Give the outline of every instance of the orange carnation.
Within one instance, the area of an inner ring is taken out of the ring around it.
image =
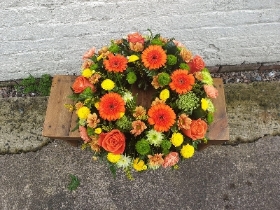
[[[87,129],[83,126],[79,126],[79,132],[82,139],[86,142],[90,142],[91,140],[87,133]]]
[[[117,129],[115,129],[107,133],[102,133],[99,135],[98,144],[100,146],[104,148],[105,150],[114,154],[121,154],[124,152],[125,146],[125,135]]]
[[[105,67],[106,70],[110,72],[124,72],[126,70],[128,61],[127,58],[119,54],[115,55],[111,53],[108,55],[108,59],[105,59],[103,63]]]
[[[139,43],[144,44],[144,40],[145,41],[141,34],[138,33],[138,32],[134,32],[136,33],[129,34],[127,39],[129,43],[130,42],[134,44]]]
[[[196,119],[198,120],[192,120],[191,124],[190,125],[190,129],[182,129],[182,132],[187,136],[193,140],[197,140],[202,139],[204,138],[208,127],[206,122],[200,119]]]
[[[217,98],[218,94],[218,90],[212,85],[205,85],[203,86],[206,93],[208,97],[213,98]]]
[[[205,64],[203,60],[200,56],[197,55],[193,57],[193,58],[188,64],[190,67],[190,72],[193,73],[199,71],[201,71],[204,67],[205,69]]]
[[[195,84],[195,79],[193,75],[192,74],[188,74],[188,71],[180,69],[177,69],[172,73],[171,78],[172,82],[169,84],[170,88],[180,94],[183,94],[191,90],[193,85]]]
[[[165,168],[173,166],[178,163],[179,159],[179,154],[176,152],[170,152],[164,159],[164,163],[161,165]]]
[[[149,109],[148,114],[149,118],[148,119],[149,124],[154,125],[154,129],[159,132],[164,132],[169,130],[171,126],[175,123],[176,116],[175,113],[171,107],[165,104],[158,104],[153,106]]]
[[[125,103],[121,96],[119,94],[115,93],[106,93],[100,100],[99,107],[99,111],[100,117],[104,119],[109,121],[113,121],[118,119],[121,117],[121,113],[124,113],[125,111]]]
[[[83,57],[84,61],[86,59],[90,59],[95,53],[95,47],[93,47],[90,49],[85,53],[84,53]]]
[[[80,93],[84,91],[87,87],[91,88],[92,91],[96,90],[95,89],[93,85],[93,84],[90,83],[89,80],[82,76],[80,76],[76,78],[72,86],[73,91],[76,93]]]
[[[162,48],[161,46],[155,45],[150,45],[149,47],[144,50],[141,56],[142,61],[145,67],[149,69],[150,70],[154,70],[159,68],[165,65],[167,58],[167,56],[165,52]]]

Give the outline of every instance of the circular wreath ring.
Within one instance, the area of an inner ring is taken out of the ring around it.
[[[191,52],[181,43],[172,38],[165,38],[158,34],[154,36],[150,30],[150,35],[145,36],[139,33],[131,33],[127,37],[117,40],[112,40],[110,44],[101,48],[98,52],[93,48],[84,54],[81,75],[77,77],[72,86],[73,93],[72,98],[75,102],[74,107],[78,116],[77,126],[84,143],[82,148],[88,148],[93,151],[95,157],[103,157],[110,165],[110,169],[123,168],[128,174],[131,170],[142,171],[149,169],[156,169],[160,167],[177,167],[179,160],[192,157],[198,144],[207,141],[206,135],[208,126],[213,120],[213,113],[215,109],[211,99],[217,97],[217,90],[213,85],[213,80],[202,58],[197,55],[193,56]]]

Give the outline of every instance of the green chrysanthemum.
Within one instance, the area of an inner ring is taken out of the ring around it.
[[[169,54],[171,55],[167,55],[167,64],[170,65],[175,65],[177,62],[177,57],[173,55]]]
[[[158,82],[160,86],[164,86],[169,84],[171,80],[170,77],[171,76],[167,73],[163,72],[159,74],[158,77]]]
[[[211,99],[207,98],[206,99],[206,100],[208,104],[207,111],[212,112],[212,114],[215,110],[214,104],[213,103]]]
[[[213,113],[208,113],[207,116],[207,121],[210,125],[214,120],[214,118]]]
[[[132,122],[124,115],[124,116],[116,121],[116,125],[120,128],[124,130],[131,130],[132,126],[131,125]]]
[[[162,46],[164,44],[160,39],[156,38],[154,39],[152,39],[151,42],[152,45],[158,45]]]
[[[169,149],[170,149],[172,145],[170,141],[168,140],[163,140],[161,144],[162,152],[162,153],[166,155],[170,152]]]
[[[152,129],[153,130],[148,131],[147,135],[147,139],[150,144],[155,146],[157,147],[161,145],[159,144],[161,144],[164,137],[162,133]]]
[[[151,149],[150,146],[149,142],[147,140],[143,139],[142,139],[136,143],[135,148],[138,153],[142,155],[145,155],[149,153]]]
[[[115,53],[119,52],[120,48],[117,44],[113,43],[112,44],[109,48],[108,50],[113,53]]]
[[[129,72],[127,75],[126,80],[127,80],[129,84],[134,84],[136,82],[137,78],[136,74],[133,72]]]
[[[190,70],[190,69],[189,65],[185,63],[181,63],[179,67],[181,68],[179,69],[189,70]]]
[[[120,160],[116,163],[117,167],[125,169],[131,165],[131,162],[132,160],[130,156],[122,155],[121,156]]]
[[[203,76],[202,82],[209,85],[213,85],[213,80],[210,73],[209,72],[207,68],[204,68],[201,72],[202,74],[202,78]]]
[[[132,96],[131,92],[125,92],[122,96],[123,99],[126,103],[133,100],[133,94]]]
[[[188,113],[190,113],[199,106],[199,99],[196,95],[196,94],[191,91],[187,93],[182,95],[179,95],[179,99],[176,100],[176,105],[177,103],[178,108]]]

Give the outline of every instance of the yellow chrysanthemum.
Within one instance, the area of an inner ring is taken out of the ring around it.
[[[88,107],[84,106],[82,107],[77,110],[77,114],[80,119],[87,119],[87,118],[90,113],[90,109]]]
[[[180,133],[173,133],[171,137],[171,143],[176,147],[180,146],[183,142],[184,138],[182,134]]]
[[[133,167],[136,171],[140,171],[148,169],[147,168],[147,164],[146,166],[143,160],[139,160],[139,158],[136,158],[133,162]]]
[[[131,55],[130,57],[129,55],[128,62],[134,62],[140,59],[139,58],[137,55]]]
[[[160,92],[160,96],[159,96],[161,100],[167,100],[170,96],[170,91],[167,89],[165,89]]]
[[[115,83],[111,80],[110,79],[106,79],[101,83],[101,87],[105,90],[111,90],[115,87]]]
[[[82,76],[87,77],[85,78],[90,78],[92,76],[93,72],[93,71],[88,68],[84,69],[82,72]]]
[[[187,158],[189,158],[193,156],[194,152],[194,147],[192,145],[186,144],[188,145],[184,145],[181,150],[180,152],[182,156],[182,157]]]
[[[108,153],[107,157],[108,161],[112,163],[116,163],[121,159],[121,155],[119,154]]]
[[[101,128],[97,128],[93,131],[97,134],[99,134],[103,131],[102,130]]]
[[[201,101],[201,107],[205,112],[207,110],[208,106],[208,100],[207,100],[204,98],[202,98]]]

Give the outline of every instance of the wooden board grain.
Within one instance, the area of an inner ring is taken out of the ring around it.
[[[72,94],[71,86],[77,76],[56,75],[53,79],[50,96],[48,102],[45,120],[43,128],[43,136],[49,137],[55,139],[61,139],[69,141],[74,145],[76,145],[77,141],[81,140],[78,130],[72,132],[76,125],[77,117],[76,113],[68,111],[64,106],[64,104],[73,104],[72,100],[67,97]],[[219,93],[218,97],[212,101],[217,111],[214,114],[214,119],[213,123],[209,126],[209,130],[207,136],[209,139],[208,144],[204,145],[205,144],[200,145],[200,149],[201,149],[213,144],[221,144],[228,140],[229,140],[229,133],[228,122],[226,112],[226,105],[224,92],[224,88],[223,84],[222,79],[218,78],[214,78],[214,86],[218,89]],[[140,103],[145,103],[150,100],[142,94],[140,97]]]
[[[81,140],[80,136],[78,131],[72,132],[70,131],[72,130],[71,123],[74,119],[75,113],[69,111],[65,108],[64,104],[73,104],[73,102],[68,96],[72,94],[71,85],[75,81],[76,76],[56,75],[53,79],[51,89],[51,93],[48,100],[48,105],[47,107],[45,121],[43,127],[43,136],[49,137],[55,139],[71,140],[75,141],[77,140]]]

